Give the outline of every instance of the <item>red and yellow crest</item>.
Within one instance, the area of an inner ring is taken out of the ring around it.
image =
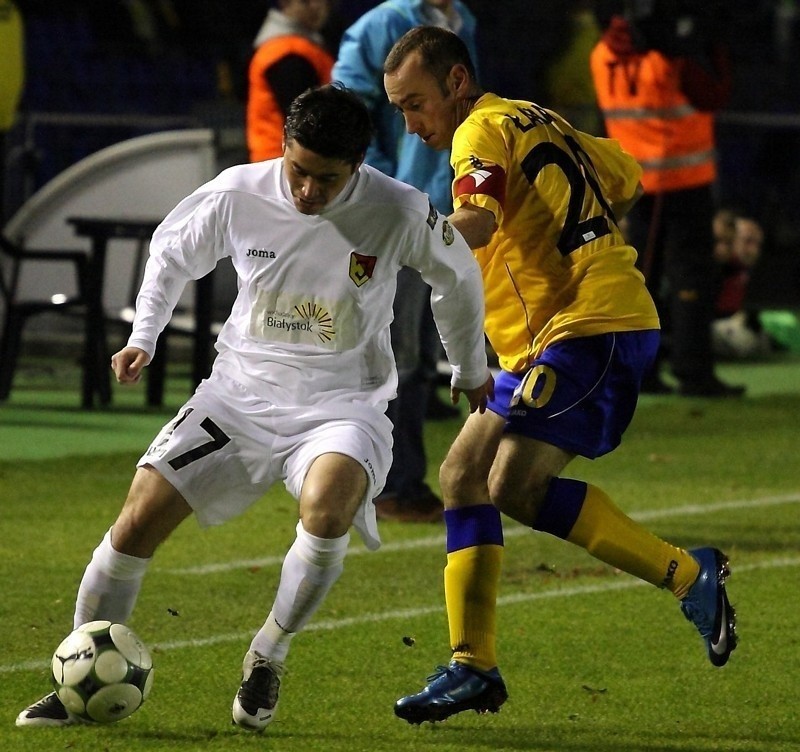
[[[351,280],[355,283],[357,287],[360,287],[372,277],[377,258],[373,256],[368,256],[352,252],[350,256],[349,273]]]

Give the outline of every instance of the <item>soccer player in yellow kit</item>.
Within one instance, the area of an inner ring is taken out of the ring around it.
[[[447,561],[444,576],[452,655],[450,665],[437,671],[423,691],[397,700],[394,713],[412,723],[442,720],[463,710],[496,711],[508,696],[496,659],[496,597],[504,547],[500,511],[524,524],[574,543],[604,562],[673,593],[702,636],[712,665],[723,666],[736,645],[735,616],[726,594],[727,557],[714,547],[686,551],[658,538],[620,511],[601,488],[560,475],[576,454],[593,459],[614,450],[633,416],[642,378],[657,353],[659,323],[654,304],[635,265],[636,251],[625,242],[617,223],[639,197],[641,168],[616,142],[578,132],[557,114],[530,102],[509,100],[480,90],[469,55],[458,37],[438,27],[417,27],[398,40],[385,61],[384,82],[388,98],[404,116],[406,128],[434,149],[452,148],[454,212],[449,219],[471,246],[482,270],[486,305],[486,332],[502,368],[486,413],[471,413],[440,470],[447,534]]]

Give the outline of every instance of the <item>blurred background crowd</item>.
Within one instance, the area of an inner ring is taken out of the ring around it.
[[[247,160],[244,132],[248,66],[254,39],[272,3],[261,0],[18,0],[0,2],[0,13],[18,12],[22,22],[24,81],[13,117],[3,128],[2,220],[6,220],[34,191],[71,164],[107,145],[145,133],[171,128],[210,127],[216,130],[221,158],[229,163]],[[800,218],[794,209],[800,199],[800,7],[795,0],[729,0],[706,4],[712,11],[710,32],[728,45],[733,66],[733,85],[728,103],[716,118],[718,160],[717,203],[758,218],[764,232],[763,257],[774,260],[767,267],[782,270],[783,261],[800,247]],[[463,0],[477,18],[480,72],[484,87],[502,95],[528,98],[558,110],[584,130],[601,134],[604,125],[598,109],[587,59],[612,14],[625,5],[619,0]],[[378,0],[332,0],[332,12],[322,34],[334,58],[343,32]],[[749,285],[786,284],[786,274],[778,273],[774,281],[761,283],[755,271]],[[0,54],[3,67],[11,65],[8,43]],[[3,70],[4,88],[13,84],[13,76]]]

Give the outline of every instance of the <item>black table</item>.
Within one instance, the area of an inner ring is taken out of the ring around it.
[[[149,240],[161,220],[151,217],[92,217],[77,216],[66,219],[77,235],[91,239],[91,251],[86,292],[89,306],[85,332],[86,343],[85,364],[82,388],[82,407],[93,408],[96,395],[101,405],[108,405],[111,400],[110,363],[107,343],[105,313],[103,305],[103,292],[107,251],[109,242],[115,239],[137,240],[143,244]],[[208,375],[211,338],[213,283],[210,274],[198,281],[195,293],[195,329],[193,347],[192,381],[195,386]],[[147,402],[151,405],[160,405],[163,398],[164,360],[158,356],[158,351],[150,367],[152,371],[147,383]],[[165,338],[166,331],[160,336]]]

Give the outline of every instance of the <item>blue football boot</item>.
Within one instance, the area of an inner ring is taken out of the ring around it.
[[[401,698],[395,704],[394,711],[397,716],[413,724],[419,724],[425,721],[442,721],[454,714],[467,710],[474,710],[479,713],[497,712],[508,696],[505,684],[497,668],[484,672],[462,664],[452,660],[447,667],[439,666],[434,674],[427,679],[428,685],[419,693]]]
[[[730,574],[727,556],[715,548],[700,548],[688,552],[696,559],[700,566],[700,572],[697,579],[681,602],[681,609],[686,618],[694,624],[705,641],[709,659],[713,665],[719,667],[724,665],[737,644],[735,612],[728,599],[725,586],[725,580]]]

